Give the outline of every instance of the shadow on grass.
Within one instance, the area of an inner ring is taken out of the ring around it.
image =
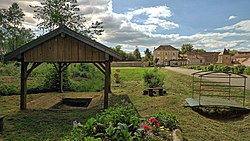
[[[233,121],[237,121],[242,120],[247,116],[250,114],[250,110],[248,109],[240,109],[234,108],[216,107],[193,107],[192,109],[197,112],[201,115],[208,118],[215,120],[222,121],[222,122]]]

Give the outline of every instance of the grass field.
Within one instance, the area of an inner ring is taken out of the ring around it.
[[[218,119],[213,118],[209,118],[196,112],[189,108],[184,108],[185,98],[191,97],[192,88],[191,87],[192,78],[188,76],[173,72],[168,70],[163,69],[159,70],[164,73],[165,82],[164,86],[167,90],[168,95],[151,97],[142,95],[142,90],[144,89],[143,80],[143,74],[146,69],[152,69],[150,68],[114,68],[111,70],[120,69],[121,84],[112,84],[112,90],[113,94],[110,95],[110,105],[124,98],[132,102],[141,116],[144,117],[153,114],[155,111],[162,110],[175,114],[180,123],[185,138],[189,141],[232,141],[230,140],[248,141],[250,137],[250,117],[247,115],[237,118],[231,119],[222,118]],[[18,112],[19,96],[5,96],[0,98],[0,114],[7,115],[5,119],[5,124],[3,136],[4,136],[4,140],[60,140],[61,137],[69,133],[72,128],[72,121],[77,120],[83,123],[90,117],[101,111],[99,109],[79,110],[63,110],[59,111],[49,110],[30,110],[23,112]],[[40,96],[37,94],[27,96],[29,101]],[[250,108],[250,94],[247,90],[247,104]]]

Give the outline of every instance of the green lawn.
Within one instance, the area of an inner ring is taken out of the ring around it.
[[[142,95],[142,90],[144,89],[143,80],[143,75],[144,71],[151,68],[114,68],[111,70],[120,69],[121,84],[112,84],[112,90],[113,94],[110,95],[110,105],[122,99],[126,99],[132,102],[141,116],[144,117],[150,115],[159,110],[163,110],[177,115],[177,119],[179,120],[185,138],[190,141],[213,141],[232,140],[247,141],[250,137],[250,117],[248,116],[231,120],[225,120],[221,119],[219,120],[209,118],[198,113],[189,108],[184,108],[185,98],[191,97],[192,88],[191,87],[192,78],[188,76],[162,69],[161,70],[164,74],[165,82],[164,86],[167,90],[168,95],[151,97]],[[5,119],[4,140],[43,140],[47,139],[54,140],[58,140],[63,136],[69,133],[72,127],[72,120],[78,120],[83,123],[90,117],[101,111],[92,109],[88,110],[55,111],[49,110],[37,110],[22,112],[18,112],[18,106],[19,96],[7,96],[5,97],[0,97],[0,114],[4,114],[8,116]],[[39,96],[37,95],[29,95],[28,99],[31,100]],[[250,103],[249,92],[247,92],[248,97],[246,102],[250,108]]]

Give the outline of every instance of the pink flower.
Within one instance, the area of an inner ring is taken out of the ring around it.
[[[145,126],[144,124],[143,129],[147,131],[150,130],[150,127],[146,125]]]

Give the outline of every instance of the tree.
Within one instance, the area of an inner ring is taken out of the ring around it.
[[[195,49],[193,49],[193,45],[191,44],[183,44],[181,48],[181,53],[184,54],[187,52],[191,52]]]
[[[135,55],[136,60],[141,60],[141,55],[137,46],[133,53],[134,57]]]
[[[37,24],[38,27],[46,31],[50,31],[62,25],[64,25],[82,34],[86,35],[91,38],[95,38],[95,35],[101,35],[104,30],[103,29],[102,22],[98,22],[98,21],[94,22],[88,27],[87,28],[84,24],[86,21],[83,15],[83,14],[78,13],[80,12],[80,8],[78,4],[77,5],[77,0],[42,0],[45,2],[41,2],[41,6],[36,5],[34,6],[30,5],[30,7],[34,8],[34,12],[37,14],[33,17],[41,22]]]
[[[122,49],[121,51],[122,46],[120,45],[115,46],[114,48],[110,48],[112,49],[123,56],[123,59],[125,59],[127,55],[126,56],[126,51],[125,53]]]
[[[204,53],[207,51],[203,49],[194,49],[193,52]]]
[[[136,61],[137,59],[135,55],[131,52],[129,53],[127,53],[126,56],[126,60],[129,61]]]
[[[148,48],[146,48],[145,52],[144,50],[145,58],[144,56],[144,61],[153,61],[153,57],[151,52],[150,52]]]
[[[34,35],[30,29],[25,29],[22,24],[22,23],[24,20],[24,16],[25,16],[22,10],[18,5],[18,4],[14,2],[8,9],[0,9],[0,55],[2,55],[17,48],[26,43],[32,39],[33,39]]]

